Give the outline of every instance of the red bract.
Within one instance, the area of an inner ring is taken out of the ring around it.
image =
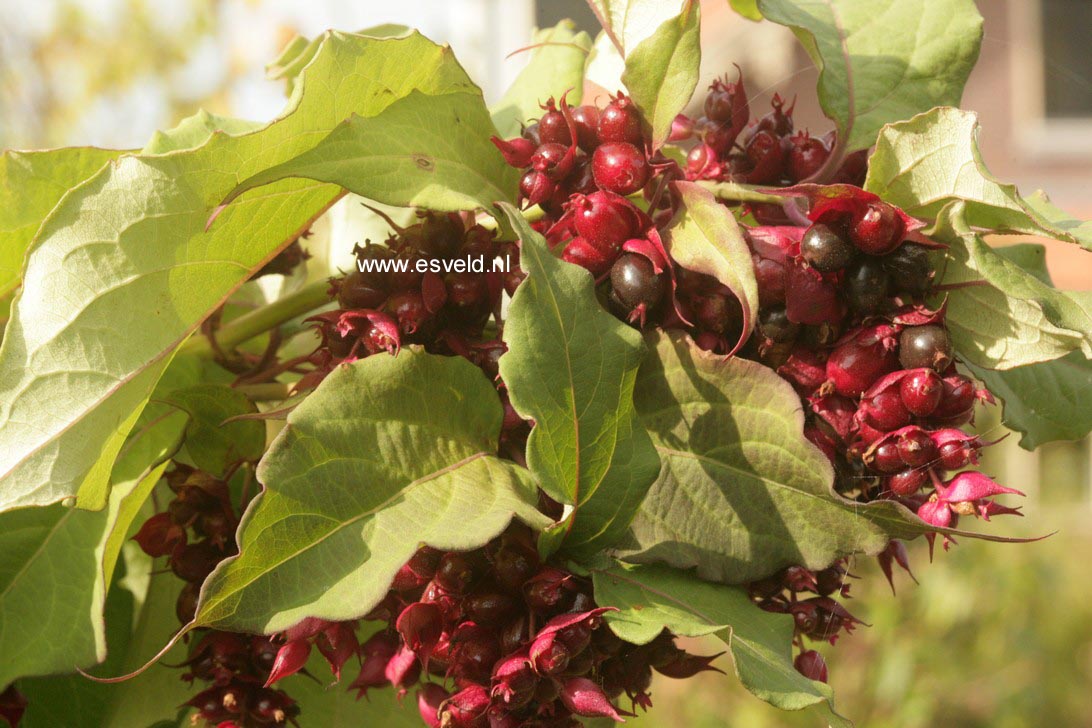
[[[569,710],[578,715],[586,717],[608,717],[619,722],[624,722],[622,715],[610,701],[603,689],[596,683],[586,678],[574,677],[566,680],[562,685],[560,693],[560,699]]]
[[[858,396],[867,390],[880,377],[894,370],[897,365],[896,329],[884,324],[853,331],[845,337],[833,351],[826,364],[826,374],[833,388],[841,394],[848,396]]]

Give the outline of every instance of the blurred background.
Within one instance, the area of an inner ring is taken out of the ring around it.
[[[912,544],[912,565],[920,584],[896,575],[897,599],[872,561],[857,562],[850,609],[871,626],[824,649],[841,711],[863,726],[924,727],[1092,726],[1092,582],[1086,570],[1092,559],[1092,449],[1088,441],[1047,445],[1034,455],[1019,449],[1013,436],[987,451],[984,470],[1029,493],[1022,518],[1001,520],[993,530],[1012,536],[1055,535],[1025,546],[965,541],[930,563],[923,543]],[[448,42],[491,101],[499,97],[526,59],[510,53],[526,45],[532,29],[569,17],[594,36],[596,22],[581,0],[403,0],[396,2],[325,0],[0,0],[0,148],[29,149],[73,144],[139,149],[156,129],[168,128],[198,109],[256,120],[272,120],[284,105],[284,83],[266,80],[263,68],[295,34],[313,35],[327,28],[352,30],[389,22],[413,25],[435,40]],[[1023,193],[1045,188],[1057,204],[1084,220],[1092,217],[1092,0],[978,0],[986,22],[981,57],[962,104],[980,113],[985,162],[1000,179],[1018,184]],[[814,96],[815,71],[788,29],[743,20],[722,0],[703,0],[703,86],[738,63],[745,71],[754,110],[761,114],[773,92],[797,98],[797,127],[823,133],[829,129]],[[708,674],[682,684],[662,679],[652,689],[657,710],[637,725],[708,726],[815,726],[815,716],[783,714],[756,700],[721,676]],[[1047,262],[1059,288],[1092,289],[1092,257],[1066,245],[1050,243]],[[996,411],[982,410],[978,426],[991,439],[1004,435]],[[1073,401],[1074,408],[1092,406],[1092,396]],[[590,88],[591,95],[605,100],[607,89]]]

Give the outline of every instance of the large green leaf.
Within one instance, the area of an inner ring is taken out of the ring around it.
[[[1024,433],[1019,445],[1031,451],[1046,442],[1081,439],[1092,430],[1092,409],[1072,406],[1092,389],[1092,362],[1078,350],[1060,358],[1001,371],[986,369],[964,362],[968,369],[986,384],[991,393],[1000,398],[1004,406],[1003,421],[1008,428]],[[1046,285],[1053,285],[1046,266],[1045,249],[1042,245],[1026,243],[994,248],[995,252],[1013,263]]]
[[[644,40],[655,33],[664,22],[678,15],[685,0],[589,0],[589,5],[599,20],[606,35],[624,58]]]
[[[742,346],[753,330],[759,307],[758,292],[750,250],[735,217],[728,208],[718,203],[713,194],[693,183],[680,182],[675,185],[681,203],[670,225],[665,232],[665,243],[672,258],[684,268],[709,275],[730,288],[739,300],[743,309],[744,327],[736,346]]]
[[[285,629],[308,615],[337,621],[355,618],[369,611],[386,594],[394,574],[423,542],[448,551],[476,548],[503,531],[514,514],[539,528],[549,522],[533,507],[537,497],[528,471],[495,456],[503,413],[496,391],[481,371],[460,357],[444,358],[404,348],[396,358],[379,354],[337,369],[295,409],[259,466],[258,477],[266,488],[247,508],[239,532],[240,555],[224,561],[204,584],[196,624],[245,631],[271,633]]]
[[[584,269],[554,257],[542,236],[533,231],[514,207],[502,207],[521,238],[521,265],[528,275],[512,299],[504,329],[508,351],[500,360],[500,371],[516,412],[536,422],[527,443],[527,463],[548,495],[575,508],[564,524],[566,546],[585,552],[604,548],[623,534],[660,468],[659,461],[648,435],[638,423],[633,403],[634,382],[645,350],[639,333],[602,309],[597,300],[591,275]]]
[[[612,606],[620,611],[606,613],[603,617],[614,633],[625,640],[639,644],[649,643],[665,628],[677,635],[696,637],[715,633],[731,650],[737,676],[747,689],[762,699],[782,709],[797,710],[832,700],[832,690],[828,685],[807,679],[794,669],[792,656],[793,620],[789,615],[766,612],[758,608],[741,588],[704,582],[685,572],[659,565],[625,565],[616,563],[608,568],[592,570],[596,600],[600,606]]]
[[[1081,231],[1080,224],[1052,205],[1041,195],[1025,201],[1014,185],[1002,183],[994,178],[985,167],[977,142],[979,126],[976,113],[942,106],[918,115],[909,120],[891,124],[882,129],[870,160],[866,188],[920,219],[935,219],[945,206],[954,201],[963,201],[965,220],[973,227],[1005,232],[1044,236],[1083,244],[1092,249],[1092,234]]]
[[[6,151],[0,155],[0,299],[16,287],[21,276],[25,252],[43,220],[69,189],[75,187],[101,169],[105,164],[121,155],[124,151],[82,147],[40,151]]]
[[[737,584],[764,577],[790,564],[823,569],[842,555],[880,552],[892,538],[912,538],[930,529],[905,507],[887,500],[864,505],[837,496],[832,489],[833,471],[826,457],[802,435],[804,417],[799,398],[790,385],[773,371],[757,363],[703,352],[683,334],[653,333],[648,337],[652,352],[639,371],[635,399],[640,419],[652,436],[663,463],[661,475],[648,494],[632,526],[631,542],[619,545],[627,562],[664,563],[679,568],[695,568],[699,578]]]
[[[664,21],[651,36],[642,41],[627,54],[622,80],[651,128],[653,149],[660,147],[667,138],[676,115],[683,111],[692,96],[698,80],[701,55],[700,46],[700,4],[694,0],[685,0],[682,11],[678,16]]]
[[[966,203],[956,200],[938,214],[937,224],[928,232],[932,238],[949,245],[941,282],[949,288],[943,295],[947,301],[946,323],[952,335],[956,350],[966,361],[983,368],[1004,370],[1059,358],[1078,348],[1092,353],[1092,299],[1087,293],[1060,291],[1043,282],[1036,272],[1028,270],[988,246],[965,220]]]
[[[508,165],[489,138],[496,134],[479,89],[472,90],[440,95],[415,91],[396,101],[378,115],[365,117],[355,115],[341,124],[317,145],[296,157],[243,180],[224,201],[225,205],[249,190],[289,178],[304,178],[336,184],[354,193],[382,203],[450,211],[490,207],[495,200],[514,200],[520,172]]]
[[[64,673],[101,662],[106,656],[104,613],[106,591],[122,544],[111,535],[126,532],[160,475],[165,464],[134,480],[114,487],[107,509],[91,512],[56,504],[49,506],[20,509],[0,514],[0,655],[0,680],[4,685],[20,677]]]
[[[1074,405],[1086,400],[1092,389],[1092,362],[1081,352],[1075,351],[1061,358],[1001,371],[990,370],[967,364],[972,373],[986,384],[987,388],[1004,403],[1003,422],[1008,427],[1023,434],[1019,445],[1031,451],[1045,443],[1062,440],[1080,440],[1092,431],[1092,408]]]
[[[230,467],[242,461],[256,462],[263,452],[266,438],[265,424],[261,420],[245,419],[224,423],[230,418],[258,412],[256,406],[240,391],[223,385],[201,384],[171,392],[166,401],[187,413],[189,420],[186,430],[185,452],[196,467],[204,471],[222,477]]]
[[[822,109],[837,125],[841,147],[848,152],[873,146],[879,128],[939,105],[958,106],[967,77],[977,59],[982,35],[982,19],[971,0],[759,0],[758,9],[768,20],[791,27],[820,71],[818,91]]]
[[[374,117],[413,92],[475,96],[480,93],[447,49],[416,34],[396,39],[380,39],[328,32],[282,117],[258,131],[239,136],[216,132],[200,147],[162,154],[121,157],[68,195],[47,218],[29,253],[25,279],[0,348],[0,510],[54,502],[79,493],[79,505],[94,509],[105,504],[110,465],[175,348],[244,281],[296,237],[342,193],[337,187],[298,180],[286,180],[247,195],[228,208],[209,232],[205,228],[211,211],[240,181],[296,157],[321,142],[345,117]]]
[[[553,27],[540,30],[534,33],[531,43],[535,47],[528,62],[499,101],[491,109],[492,119],[500,135],[505,138],[518,135],[522,124],[541,115],[540,105],[550,97],[558,98],[568,90],[567,101],[574,105],[579,104],[582,97],[585,69],[592,43],[588,34],[582,31],[577,32],[572,21],[564,20]]]
[[[199,690],[180,679],[184,670],[157,663],[130,680],[113,684],[94,682],[80,675],[53,676],[20,681],[19,688],[28,698],[29,706],[20,725],[24,728],[97,728],[104,725],[113,728],[146,728],[160,720],[175,721],[182,703]],[[178,629],[174,605],[182,584],[171,572],[153,575],[134,627],[132,594],[116,585],[111,589],[107,603],[107,631],[109,656],[106,662],[89,672],[106,677],[128,673],[140,667],[166,643]],[[164,662],[178,664],[185,659],[186,648],[179,643],[162,658]],[[123,600],[129,601],[128,610],[119,603]]]

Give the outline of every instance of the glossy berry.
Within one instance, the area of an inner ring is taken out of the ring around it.
[[[787,164],[787,171],[789,176],[795,183],[813,176],[823,166],[829,155],[829,150],[822,140],[811,136],[805,131],[791,136]]]
[[[826,225],[820,224],[814,224],[807,229],[802,238],[800,245],[800,254],[812,267],[821,272],[834,272],[842,269],[852,261],[856,252],[852,246]]]
[[[965,445],[955,442],[948,442],[940,446],[939,451],[939,456],[940,462],[944,469],[951,470],[958,470],[968,466],[971,462],[971,452]]]
[[[388,294],[382,284],[376,281],[374,275],[354,269],[342,279],[338,291],[338,305],[344,309],[375,309],[382,305]]]
[[[570,209],[573,215],[573,223],[577,233],[595,247],[605,251],[619,248],[626,240],[636,237],[639,232],[640,220],[637,209],[624,198],[611,192],[597,191],[587,195],[576,195],[570,203]]]
[[[611,142],[602,144],[596,148],[592,158],[592,168],[595,181],[600,188],[624,196],[639,191],[647,182],[650,175],[650,168],[644,154],[632,144],[623,142]]]
[[[800,325],[789,320],[783,306],[773,306],[762,309],[759,315],[758,327],[761,334],[772,341],[778,343],[787,343],[795,340],[801,329]]]
[[[909,372],[900,382],[900,393],[903,403],[911,414],[920,417],[927,417],[935,411],[940,402],[943,395],[943,382],[937,372],[930,368],[921,368]]]
[[[899,437],[897,447],[899,453],[904,463],[910,467],[920,467],[932,463],[938,456],[938,449],[926,431],[919,429],[909,428],[910,430]]]
[[[882,259],[884,267],[891,273],[894,289],[914,295],[920,295],[928,291],[931,286],[935,274],[929,256],[929,249],[919,244],[905,242],[894,251]]]
[[[599,143],[627,143],[635,145],[642,145],[643,140],[640,115],[636,107],[630,99],[622,94],[618,94],[599,114],[597,130]]]
[[[956,374],[943,377],[943,392],[940,403],[934,411],[932,417],[947,424],[962,424],[970,420],[973,410],[976,395],[974,384],[969,378]]]
[[[910,414],[906,409],[897,390],[893,388],[875,394],[862,401],[861,410],[864,415],[864,419],[873,427],[882,432],[890,432],[905,426],[910,422]]]
[[[871,464],[873,468],[882,473],[889,474],[897,473],[906,467],[900,454],[897,444],[892,442],[882,442],[875,450],[872,454]]]
[[[397,319],[400,330],[407,335],[415,333],[429,316],[421,293],[414,291],[402,291],[390,297],[385,308]]]
[[[926,325],[906,328],[902,333],[899,340],[899,361],[905,369],[930,368],[940,371],[947,369],[952,363],[952,346],[946,330],[940,325]]]
[[[866,257],[848,266],[844,281],[845,295],[850,308],[858,313],[867,315],[881,312],[887,300],[891,277],[877,258]]]
[[[539,120],[538,132],[542,144],[550,143],[557,144],[567,147],[571,144],[572,140],[568,124],[564,116],[556,107],[552,99],[545,106],[545,112]]]
[[[578,144],[580,148],[590,153],[600,142],[597,129],[600,117],[600,113],[597,107],[590,105],[582,105],[573,109],[571,113],[573,121],[577,131]]]
[[[610,276],[613,297],[627,309],[633,309],[641,305],[651,310],[661,300],[666,288],[666,274],[656,274],[652,263],[644,256],[632,253],[623,253],[612,266]]]
[[[898,496],[909,496],[915,494],[926,484],[928,477],[925,470],[911,468],[892,475],[885,479],[885,483],[886,489]]]
[[[896,249],[902,241],[905,230],[904,224],[894,208],[882,202],[871,202],[863,210],[856,212],[851,216],[849,224],[849,236],[854,245],[863,252],[872,255],[884,255]]]

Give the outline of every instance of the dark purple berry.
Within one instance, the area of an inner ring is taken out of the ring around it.
[[[869,257],[850,265],[847,270],[844,282],[847,302],[854,311],[865,315],[879,312],[887,301],[890,277],[876,258]]]
[[[899,361],[905,369],[932,368],[938,371],[945,371],[952,364],[952,346],[947,331],[940,325],[912,326],[904,330],[899,338]]]
[[[900,246],[882,259],[883,265],[891,274],[895,289],[915,295],[921,295],[928,291],[931,286],[935,273],[929,257],[929,249],[921,245],[905,242]]]
[[[625,253],[619,257],[612,267],[610,276],[613,295],[618,302],[630,310],[642,305],[650,310],[661,300],[666,287],[666,274],[656,274],[652,263],[644,256],[633,253]]]
[[[800,255],[814,268],[822,272],[834,272],[842,269],[852,261],[856,252],[853,247],[840,236],[825,225],[816,223],[809,227],[802,237],[800,245]]]
[[[800,325],[789,320],[783,306],[775,306],[761,310],[759,317],[758,326],[761,334],[772,341],[778,343],[788,343],[795,340],[800,331]]]

